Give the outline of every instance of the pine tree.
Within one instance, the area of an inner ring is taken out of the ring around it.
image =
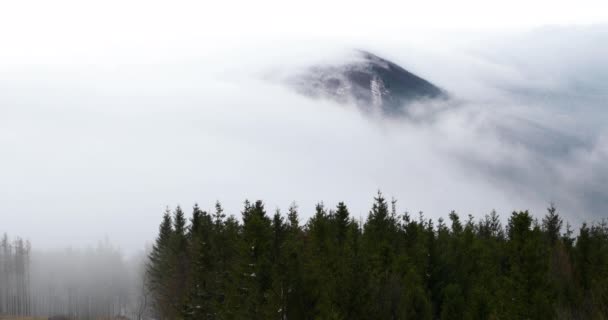
[[[560,237],[560,234],[563,222],[559,214],[557,214],[555,206],[552,203],[547,210],[549,212],[545,216],[542,221],[543,231],[546,232],[548,238],[551,245],[554,245]]]
[[[471,214],[463,221],[455,211],[449,213],[449,227],[441,217],[436,225],[421,212],[418,219],[412,219],[408,213],[398,216],[395,199],[390,206],[378,191],[364,225],[351,218],[346,204],[340,202],[333,211],[318,203],[311,218],[301,228],[297,207],[292,203],[285,219],[278,208],[271,218],[266,213],[263,202],[245,202],[241,224],[234,216],[227,217],[218,201],[212,215],[195,206],[188,226],[179,206],[173,214],[165,212],[148,266],[148,273],[155,276],[153,284],[157,318],[166,319],[451,319],[485,319],[604,318],[608,311],[608,223],[604,221],[582,226],[576,239],[567,222],[565,234],[560,234],[563,222],[552,205],[540,223],[527,211],[512,212],[505,230],[495,210],[476,222]],[[27,310],[27,303],[10,306]]]
[[[167,208],[164,213],[159,229],[159,234],[149,256],[149,262],[147,267],[147,271],[150,282],[150,288],[153,293],[156,307],[156,312],[160,319],[167,319],[171,314],[171,302],[169,289],[169,285],[171,278],[171,255],[170,248],[173,231],[173,224],[170,210]]]
[[[241,266],[241,277],[242,305],[239,309],[239,317],[251,319],[265,319],[274,314],[276,314],[269,309],[267,297],[272,284],[271,277],[272,268],[271,259],[271,254],[272,232],[270,219],[268,218],[262,201],[257,201],[252,205],[246,201],[243,213],[243,240],[242,255],[244,262]]]
[[[213,216],[213,218],[214,224],[216,229],[220,229],[224,220],[226,216],[222,207],[221,203],[218,201],[216,201],[215,208],[215,212]]]
[[[339,246],[343,246],[347,236],[348,227],[350,222],[349,212],[347,207],[343,202],[339,202],[337,206],[335,215],[337,231],[337,237]]]
[[[211,219],[207,212],[203,211],[196,204],[193,209],[190,228],[190,232],[186,238],[188,242],[186,246],[188,252],[187,257],[189,265],[185,269],[188,273],[186,276],[187,280],[183,292],[188,294],[181,299],[182,308],[181,313],[184,319],[212,319],[216,317],[217,311],[214,303],[213,270],[213,262],[216,258],[213,253],[211,240],[213,236]],[[180,213],[176,211],[176,216]]]
[[[290,230],[294,230],[299,229],[299,222],[298,209],[296,203],[294,202],[289,206],[287,218]]]

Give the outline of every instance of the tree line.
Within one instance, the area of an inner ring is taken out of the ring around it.
[[[30,286],[30,275],[29,271],[30,257],[30,243],[20,238],[11,241],[6,233],[0,239],[0,315],[6,314],[15,315],[28,315],[31,310],[31,303],[29,290]]]
[[[100,242],[97,246],[84,249],[75,249],[36,251],[32,254],[31,275],[31,316],[45,317],[54,316],[61,316],[65,319],[112,319],[117,316],[126,314],[128,310],[132,285],[130,271],[119,250],[106,242]]]
[[[61,317],[61,319],[112,319],[122,316],[136,318],[140,308],[139,301],[141,293],[137,279],[144,272],[136,270],[125,261],[119,251],[106,242],[85,250],[73,249],[50,251],[32,251],[30,243],[19,238],[12,240],[5,234],[0,240],[0,319],[7,317]]]
[[[318,203],[311,218],[305,223],[301,223],[297,206],[292,204],[284,214],[278,210],[269,215],[262,201],[245,202],[240,219],[226,215],[219,202],[210,213],[195,205],[189,218],[179,206],[164,212],[156,241],[149,256],[146,274],[153,315],[157,319],[549,319],[604,319],[608,317],[608,225],[606,220],[580,226],[576,234],[551,205],[540,221],[527,211],[512,212],[504,227],[498,214],[493,212],[477,220],[470,215],[463,219],[454,211],[436,221],[426,218],[422,212],[413,218],[409,213],[397,213],[396,201],[388,201],[378,192],[365,221],[355,221],[342,201],[333,209]]]

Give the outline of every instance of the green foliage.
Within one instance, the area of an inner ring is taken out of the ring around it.
[[[188,224],[180,207],[164,213],[157,239],[149,258],[148,271],[158,319],[548,319],[607,319],[608,313],[608,224],[604,221],[590,225],[583,224],[577,237],[568,223],[562,233],[564,222],[552,204],[540,223],[528,211],[512,212],[504,228],[499,215],[494,211],[477,221],[472,216],[462,219],[454,210],[448,214],[449,222],[440,217],[436,224],[421,213],[413,220],[408,213],[398,214],[395,199],[388,203],[379,191],[364,224],[354,221],[345,203],[341,202],[333,209],[317,204],[306,224],[301,225],[297,205],[290,205],[285,217],[278,209],[269,217],[262,201],[245,202],[241,222],[231,215],[227,217],[220,203],[216,203],[214,213],[209,214],[195,205]]]
[[[171,241],[173,234],[173,224],[170,210],[168,209],[164,212],[159,229],[159,234],[149,256],[149,262],[147,266],[147,271],[150,281],[150,288],[154,293],[155,304],[157,305],[157,313],[163,318],[169,317],[174,314],[172,306],[171,291],[170,286],[174,272],[172,264]]]

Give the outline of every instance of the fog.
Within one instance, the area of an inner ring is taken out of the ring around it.
[[[228,213],[238,216],[244,199],[263,199],[270,210],[297,202],[304,219],[310,216],[317,201],[331,206],[345,200],[355,217],[365,218],[377,189],[398,200],[399,211],[422,212],[435,219],[452,211],[480,216],[495,209],[505,217],[513,210],[529,209],[539,217],[551,201],[573,225],[605,216],[608,145],[605,129],[608,68],[604,61],[608,48],[606,21],[595,3],[575,7],[552,2],[553,10],[521,2],[505,8],[469,1],[437,12],[433,4],[419,4],[409,10],[385,10],[393,4],[384,1],[376,6],[348,2],[353,15],[341,15],[345,3],[335,3],[316,11],[315,5],[289,7],[270,1],[236,11],[228,3],[209,9],[183,1],[168,9],[160,3],[131,1],[123,4],[108,2],[88,6],[65,0],[51,5],[35,1],[6,4],[0,16],[0,229],[30,240],[36,250],[95,247],[100,239],[110,239],[126,257],[139,252],[154,239],[164,207],[200,205],[208,209],[219,199]],[[407,118],[391,119],[360,113],[356,107],[298,95],[280,80],[317,62],[339,63],[353,49],[365,49],[398,64],[449,92],[450,101],[409,105]],[[487,13],[459,19],[475,8]],[[270,14],[272,8],[283,14]]]
[[[10,238],[5,233],[0,240],[0,314],[7,316],[34,316],[42,318],[50,316],[69,316],[79,319],[87,319],[108,318],[120,315],[140,319],[145,315],[150,305],[148,301],[148,291],[144,289],[144,279],[145,253],[134,255],[127,261],[120,251],[106,240],[93,247],[81,248],[70,248],[59,250],[42,250],[32,249],[29,242],[18,238]]]

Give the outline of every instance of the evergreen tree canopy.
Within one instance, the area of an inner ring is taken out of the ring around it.
[[[269,217],[262,201],[244,202],[241,222],[232,216],[226,216],[220,202],[216,203],[212,216],[195,205],[189,223],[180,207],[163,214],[158,236],[149,257],[148,272],[155,302],[155,311],[158,319],[548,319],[603,319],[608,317],[608,224],[605,220],[580,226],[577,236],[568,223],[563,233],[563,220],[552,204],[540,223],[529,211],[515,211],[508,217],[505,228],[495,210],[477,221],[470,215],[463,221],[455,210],[447,214],[448,222],[441,217],[436,223],[420,213],[418,219],[412,219],[408,213],[398,214],[395,199],[389,204],[379,191],[363,226],[353,220],[345,203],[340,202],[333,210],[318,202],[305,225],[301,225],[297,205],[290,205],[285,218],[278,209]]]

